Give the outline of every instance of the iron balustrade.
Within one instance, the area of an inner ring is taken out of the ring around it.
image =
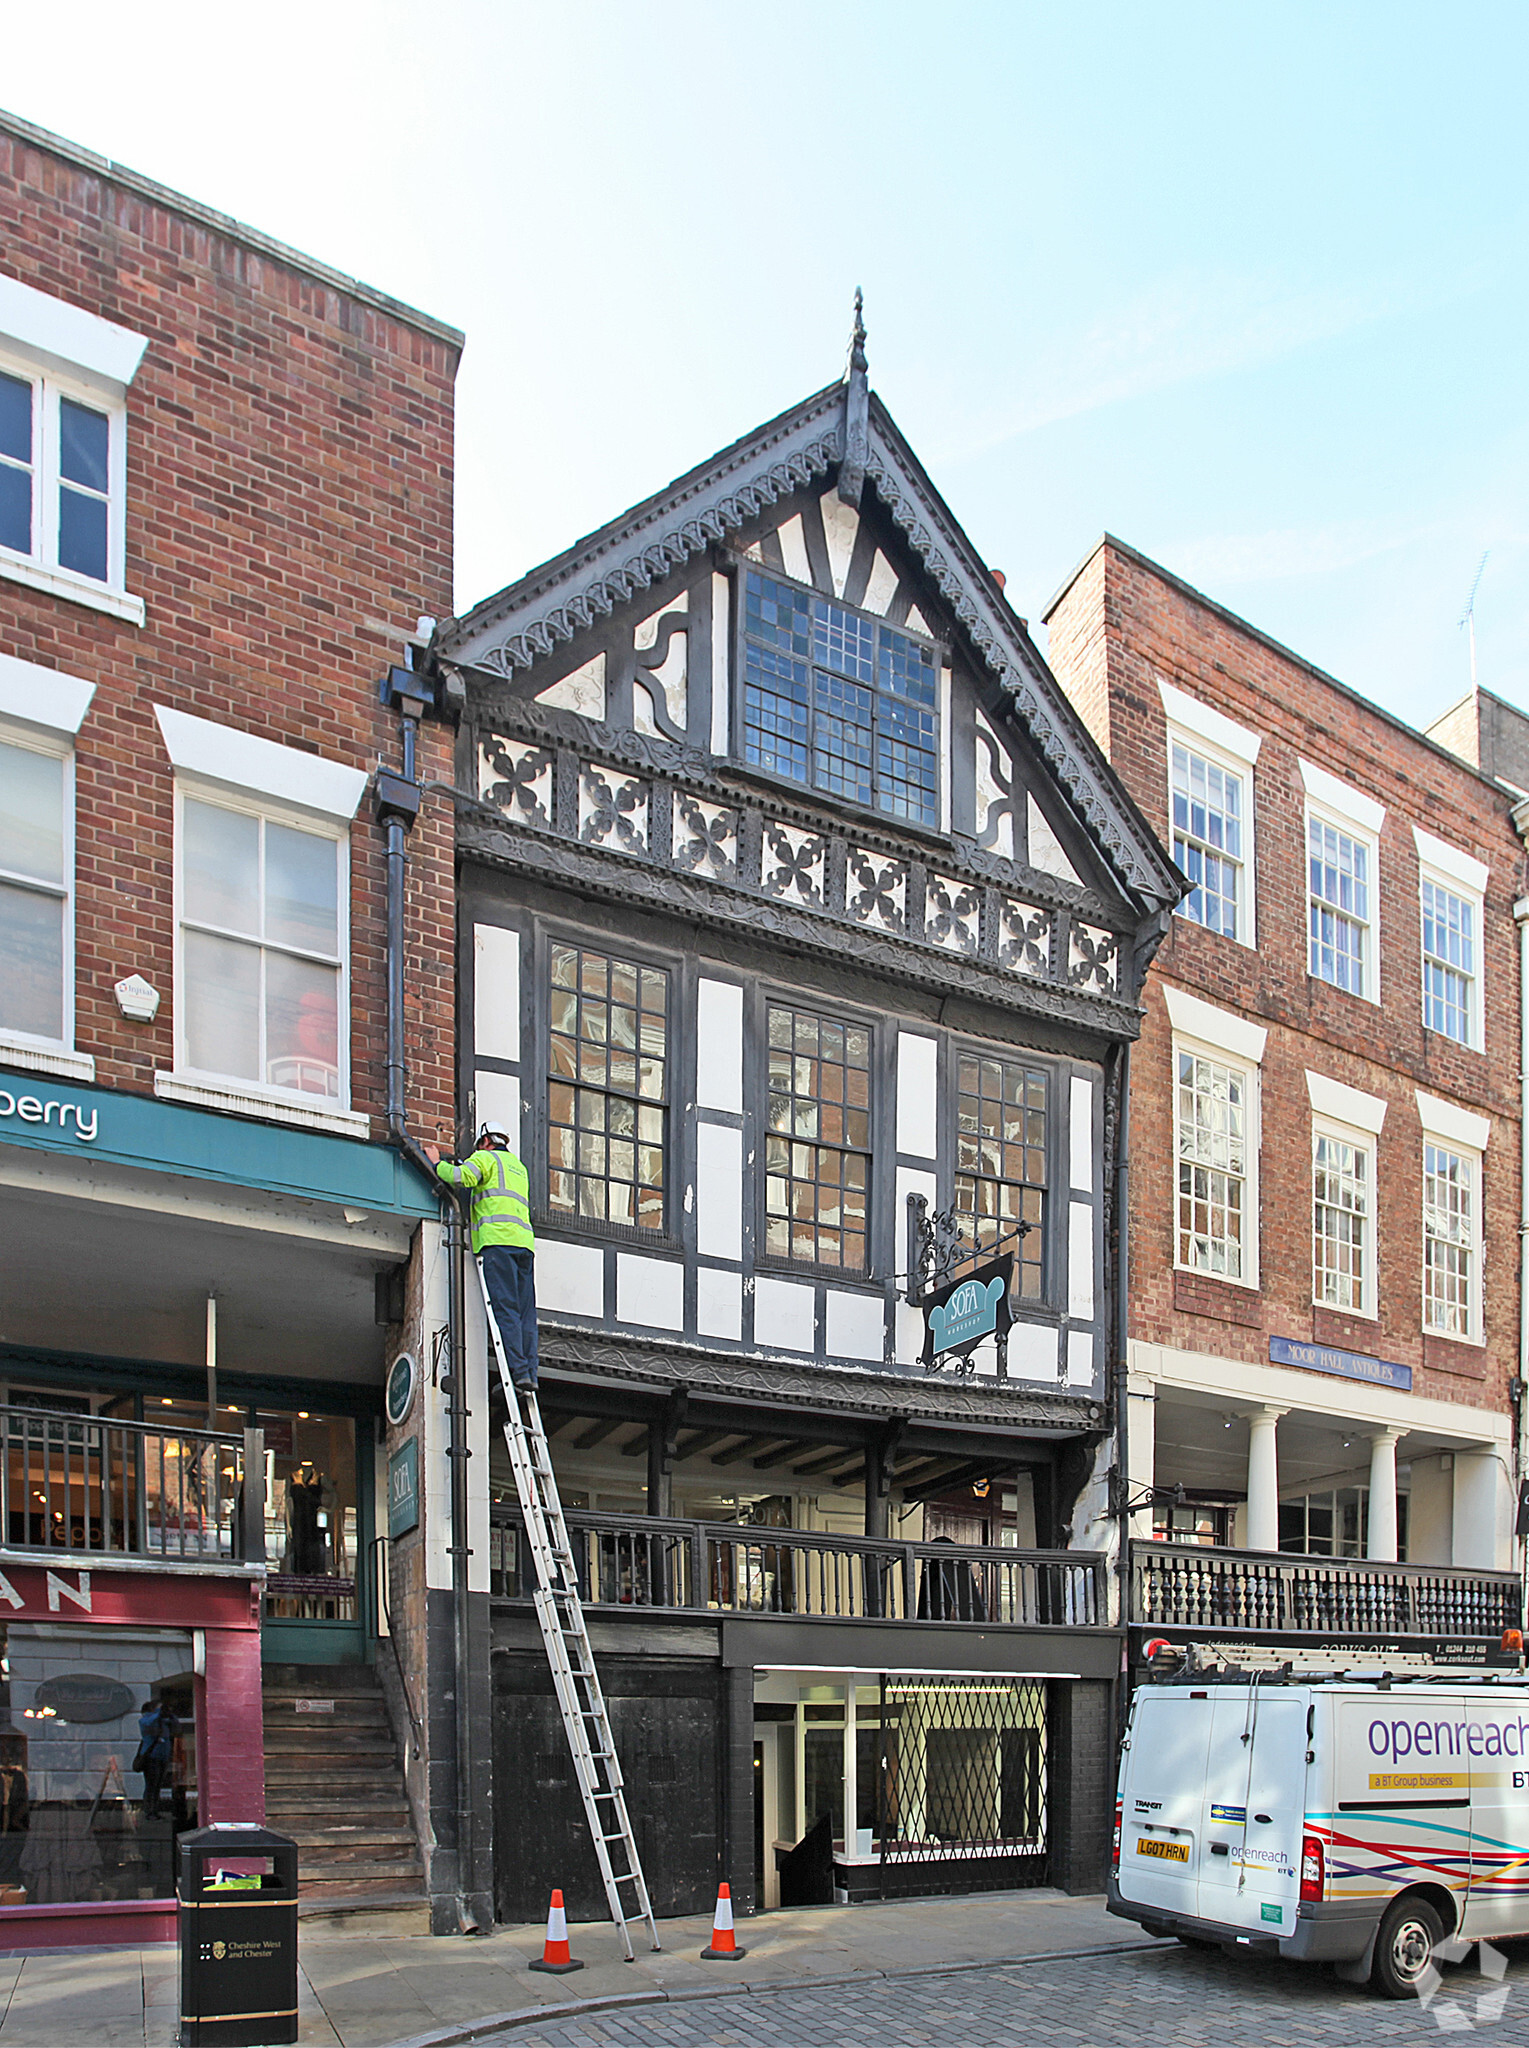
[[[172,1559],[264,1562],[264,1431],[229,1434],[7,1405],[0,1407],[0,1531],[9,1550]]]
[[[984,1623],[1014,1626],[1098,1626],[1104,1622],[1103,1558],[1093,1553],[1060,1553],[959,1545],[952,1542],[912,1543],[738,1525],[568,1511],[566,1517],[583,1600],[587,1606],[805,1617]],[[495,1507],[491,1543],[491,1592],[501,1598],[530,1598],[533,1571],[518,1510]]]
[[[1132,1621],[1143,1626],[1230,1629],[1249,1632],[1450,1638],[1496,1638],[1506,1628],[1520,1626],[1521,1594],[1517,1577],[1508,1573],[1284,1553],[1256,1553],[1169,1542],[1131,1542]]]

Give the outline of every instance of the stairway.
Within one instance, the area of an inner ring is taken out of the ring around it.
[[[423,1872],[393,1733],[376,1673],[364,1665],[317,1666],[267,1665],[263,1693],[267,1825],[298,1841],[300,1897],[382,1903],[423,1899]]]

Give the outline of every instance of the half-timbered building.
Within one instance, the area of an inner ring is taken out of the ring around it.
[[[847,374],[444,628],[434,647],[444,696],[458,705],[462,1134],[489,1120],[519,1135],[535,1204],[543,1404],[656,1908],[695,1911],[725,1876],[744,1905],[1099,1879],[1106,1847],[1111,1688],[1120,1665],[1105,1483],[1116,1340],[1121,1077],[1145,968],[1182,883],[867,379],[859,328]],[[534,1918],[552,1885],[597,1911],[596,1880],[534,1619],[508,1472],[494,1453],[472,1543],[489,1545],[497,1895],[502,1917]],[[1012,1327],[955,1369],[926,1370],[920,1296],[934,1278],[1009,1253]]]

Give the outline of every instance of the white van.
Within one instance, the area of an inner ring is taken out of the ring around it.
[[[1413,1676],[1230,1674],[1149,1682],[1136,1692],[1123,1745],[1109,1910],[1156,1934],[1336,1964],[1340,1975],[1398,1998],[1412,1994],[1440,1942],[1529,1935],[1529,1682],[1520,1672],[1470,1676],[1458,1671]]]

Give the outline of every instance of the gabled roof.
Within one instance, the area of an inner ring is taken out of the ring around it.
[[[849,380],[827,387],[751,433],[441,629],[432,650],[443,661],[506,679],[538,662],[624,603],[737,532],[771,505],[844,465],[846,448],[898,527],[1003,693],[1007,713],[1040,751],[1132,898],[1154,908],[1169,908],[1181,895],[1184,883],[885,407],[852,371]]]

